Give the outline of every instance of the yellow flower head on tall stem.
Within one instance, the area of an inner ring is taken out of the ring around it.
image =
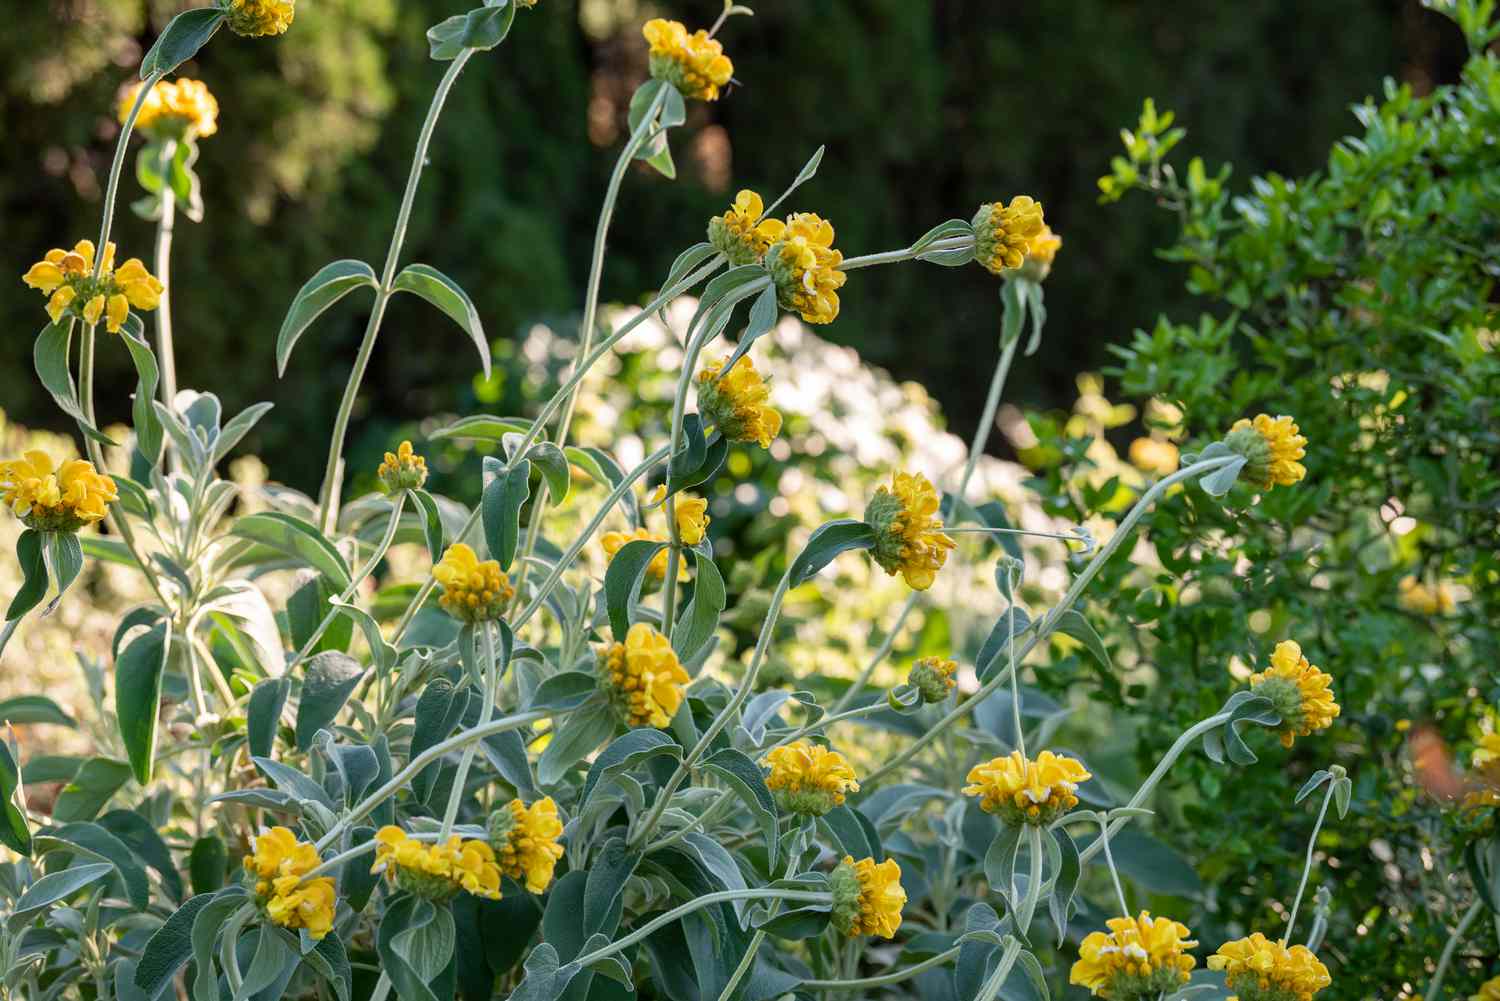
[[[608,560],[612,561],[620,550],[630,542],[639,541],[648,541],[662,543],[669,543],[669,538],[663,534],[650,532],[643,527],[638,527],[628,532],[612,531],[601,535],[600,544]],[[649,580],[658,583],[664,581],[667,571],[669,556],[667,548],[662,548],[652,559],[646,568],[646,575]],[[679,561],[678,572],[678,581],[685,581],[690,578],[684,561]]]
[[[1250,676],[1252,691],[1270,699],[1283,721],[1278,729],[1281,742],[1285,747],[1291,747],[1296,736],[1304,736],[1328,727],[1341,711],[1331,689],[1331,676],[1310,664],[1295,641],[1287,640],[1278,644],[1272,654],[1270,668]]]
[[[943,524],[939,516],[940,498],[931,483],[922,475],[896,472],[890,487],[881,486],[865,508],[864,520],[874,528],[876,542],[871,552],[874,560],[890,575],[901,574],[909,586],[916,590],[927,590],[945,563],[948,553],[957,544],[942,531]]]
[[[1283,942],[1270,940],[1258,932],[1248,937],[1223,944],[1206,962],[1210,970],[1225,972],[1229,988],[1237,992],[1239,1001],[1310,1001],[1314,994],[1331,984],[1331,978],[1326,967],[1303,945],[1286,946]]]
[[[1138,917],[1118,917],[1107,920],[1108,933],[1095,931],[1086,936],[1080,946],[1078,959],[1070,970],[1070,983],[1089,989],[1092,995],[1115,1001],[1127,1001],[1164,996],[1188,982],[1197,960],[1188,952],[1199,945],[1185,925],[1166,918],[1154,918],[1143,910]]]
[[[855,772],[843,755],[826,747],[814,744],[804,739],[769,751],[762,762],[771,771],[765,783],[783,810],[793,813],[821,816],[845,802],[846,793],[860,790]]]
[[[698,403],[704,417],[731,441],[757,444],[763,448],[769,448],[771,441],[780,433],[783,422],[781,413],[769,405],[770,390],[756,369],[752,359],[747,355],[738,360],[728,372],[720,377],[728,358],[706,366],[697,374]]]
[[[42,450],[29,450],[21,458],[0,463],[0,500],[30,527],[39,531],[70,532],[107,517],[107,505],[118,499],[116,484],[109,476],[98,473],[90,461],[79,459],[67,460],[54,467],[51,457]]]
[[[835,927],[847,936],[876,935],[891,939],[900,927],[907,895],[900,883],[901,871],[898,863],[891,858],[877,864],[871,857],[856,861],[847,854],[830,875],[830,886],[833,898],[832,921]]]
[[[765,263],[775,282],[780,305],[785,309],[797,312],[805,322],[812,324],[830,324],[838,315],[840,304],[837,292],[846,282],[848,275],[840,269],[843,253],[833,248],[835,233],[831,224],[814,213],[796,213],[788,218],[787,223],[765,255]]]
[[[1236,421],[1223,443],[1248,460],[1242,474],[1246,480],[1262,489],[1269,489],[1274,486],[1290,486],[1303,479],[1307,471],[1300,461],[1305,455],[1306,440],[1292,417],[1284,415],[1273,417],[1260,413],[1253,420],[1243,419]]]
[[[556,863],[565,852],[558,840],[564,830],[552,797],[545,797],[528,808],[518,799],[514,799],[490,815],[488,826],[489,839],[502,874],[523,883],[528,891],[534,894],[543,894],[552,880]]]
[[[733,63],[723,52],[722,45],[702,29],[690,34],[681,22],[654,17],[643,26],[643,35],[650,45],[649,57],[650,73],[653,78],[671,83],[685,98],[709,101],[717,100],[721,88],[729,83],[733,74]]]
[[[728,259],[733,266],[760,262],[772,244],[781,239],[787,226],[778,219],[764,218],[764,204],[760,194],[748,189],[741,189],[726,213],[711,219],[708,228],[708,238],[711,245]]]
[[[144,311],[155,310],[165,286],[148,272],[140,259],[131,258],[115,269],[115,243],[107,243],[98,277],[94,277],[95,247],[90,240],[80,240],[71,251],[55,247],[21,277],[24,283],[49,297],[46,310],[51,322],[58,323],[67,315],[78,316],[91,326],[104,317],[109,333],[119,332],[133,307]]]
[[[470,623],[493,621],[500,618],[505,606],[514,595],[514,589],[496,560],[480,561],[473,549],[463,543],[455,543],[447,549],[441,561],[432,568],[433,578],[444,588],[439,600],[440,606],[457,620]]]
[[[295,15],[294,0],[220,0],[220,4],[226,13],[226,20],[231,30],[242,36],[253,37],[283,34],[291,25]]]
[[[1476,993],[1470,996],[1468,1001],[1500,1001],[1500,976],[1496,976],[1482,984]]]
[[[290,829],[277,825],[252,839],[252,852],[243,859],[243,866],[253,879],[255,896],[272,922],[288,929],[307,929],[311,938],[320,939],[331,930],[336,910],[337,900],[333,879],[327,875],[303,879],[322,862],[313,843],[299,841]]]
[[[408,489],[420,489],[425,483],[428,473],[425,458],[415,453],[410,440],[403,440],[395,453],[386,452],[382,462],[377,469],[377,477],[386,493],[392,495]]]
[[[409,837],[398,826],[388,825],[376,832],[376,856],[371,872],[384,873],[390,881],[400,888],[429,900],[440,901],[449,899],[461,890],[486,899],[498,900],[501,896],[500,883],[501,873],[490,845],[483,841],[452,836],[442,843],[425,844]]]
[[[975,236],[975,255],[978,262],[992,273],[997,275],[1022,267],[1028,255],[1039,251],[1049,266],[1060,244],[1060,237],[1054,245],[1042,238],[1046,228],[1042,205],[1028,196],[1020,195],[1014,197],[1008,205],[998,202],[981,205],[972,220]]]
[[[1017,751],[974,766],[968,774],[963,794],[980,797],[980,806],[986,812],[996,814],[1014,827],[1021,824],[1046,825],[1078,804],[1077,787],[1092,776],[1078,760],[1045,750],[1033,761]]]
[[[135,127],[156,139],[186,139],[212,136],[217,130],[218,102],[203,82],[181,77],[177,81],[158,81],[147,95],[136,118]],[[122,125],[126,122],[145,83],[136,83],[122,94],[118,107],[118,118]]]
[[[621,720],[629,727],[667,727],[683,703],[685,686],[692,680],[680,663],[667,638],[648,623],[636,623],[628,630],[625,641],[608,645],[599,651],[599,668],[602,681]]]
[[[1399,601],[1400,605],[1407,610],[1421,615],[1434,616],[1451,614],[1455,609],[1457,604],[1452,587],[1444,581],[1429,586],[1414,576],[1406,576],[1399,581]]]

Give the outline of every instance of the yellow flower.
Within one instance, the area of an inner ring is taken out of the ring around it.
[[[896,860],[888,859],[878,864],[870,857],[857,862],[847,854],[830,876],[833,903],[832,920],[836,928],[847,936],[872,935],[893,938],[900,925],[907,896],[900,883],[901,871]]]
[[[847,274],[839,269],[844,256],[832,246],[835,235],[832,225],[813,213],[796,213],[788,218],[787,223],[765,255],[765,262],[776,284],[780,306],[799,313],[804,321],[811,324],[828,324],[837,317],[840,305],[837,291],[847,281]]]
[[[41,531],[72,532],[86,524],[100,521],[107,515],[107,505],[119,497],[113,478],[98,473],[90,461],[79,459],[66,460],[54,468],[50,456],[42,450],[30,450],[20,459],[0,463],[0,499],[31,528]]]
[[[997,814],[1009,823],[1047,824],[1078,804],[1077,785],[1093,777],[1078,760],[1043,750],[1035,761],[1028,759],[1017,749],[1008,755],[974,766],[968,774],[963,794],[980,797],[980,806],[986,812]]]
[[[703,541],[710,519],[706,513],[708,500],[685,493],[681,493],[675,496],[674,509],[679,537],[684,544],[694,546]]]
[[[1129,460],[1135,467],[1143,472],[1165,476],[1178,470],[1180,459],[1178,447],[1169,441],[1150,437],[1139,437],[1134,439],[1129,447]]]
[[[1043,239],[1046,230],[1042,205],[1028,196],[1020,195],[1013,198],[1008,206],[1001,202],[987,203],[981,206],[973,218],[976,260],[989,271],[997,275],[1021,267],[1035,246],[1045,257],[1048,265],[1060,244],[1060,238],[1054,246]]]
[[[630,727],[666,727],[682,704],[685,686],[691,679],[681,665],[667,638],[647,623],[637,623],[631,626],[623,643],[617,642],[601,649],[599,655],[601,677],[622,720]]]
[[[1472,785],[1478,786],[1467,793],[1464,800],[1464,806],[1473,809],[1487,807],[1500,807],[1500,732],[1482,735],[1470,759]]]
[[[1062,238],[1044,223],[1040,232],[1030,240],[1027,251],[1027,257],[1049,268],[1054,261],[1056,256],[1062,245]]]
[[[775,748],[768,752],[762,763],[771,770],[765,784],[785,811],[820,816],[845,802],[845,793],[860,790],[854,771],[842,754],[804,740],[798,740],[788,745]]]
[[[444,588],[438,604],[452,616],[464,622],[476,623],[499,619],[506,604],[514,595],[514,589],[496,560],[479,561],[476,553],[465,543],[455,543],[446,550],[442,559],[432,570],[433,577]]]
[[[780,432],[783,423],[781,413],[769,405],[769,389],[757,371],[751,358],[747,354],[720,378],[727,358],[705,366],[697,375],[699,406],[707,420],[731,441],[759,444],[761,448],[768,448],[771,442]]]
[[[299,841],[290,829],[278,825],[252,839],[252,853],[244,858],[243,865],[255,882],[254,891],[271,922],[290,929],[306,928],[313,939],[321,939],[331,930],[337,902],[333,879],[324,875],[305,880],[304,876],[322,862],[313,844]]]
[[[1281,743],[1286,747],[1291,747],[1296,736],[1305,736],[1329,726],[1341,712],[1331,689],[1331,676],[1309,663],[1298,643],[1288,640],[1278,644],[1272,654],[1270,669],[1252,674],[1250,681],[1253,691],[1270,699],[1283,720],[1279,729]]]
[[[1071,968],[1070,983],[1088,988],[1092,995],[1116,1001],[1132,1001],[1139,998],[1154,998],[1172,992],[1189,980],[1197,960],[1187,952],[1198,945],[1185,925],[1165,918],[1154,918],[1143,910],[1137,918],[1118,917],[1107,920],[1108,933],[1096,931],[1086,936],[1080,947],[1080,957]]]
[[[665,535],[650,532],[643,527],[639,527],[629,532],[613,531],[605,533],[601,538],[600,542],[608,559],[612,561],[621,548],[631,542],[640,540],[664,543],[670,543],[669,538]],[[653,558],[647,567],[646,576],[653,581],[660,582],[665,579],[669,557],[667,548],[663,548]],[[684,561],[679,561],[678,580],[685,581],[690,579]]]
[[[709,242],[734,265],[752,264],[762,260],[771,245],[781,239],[787,226],[779,220],[764,218],[764,204],[760,194],[748,189],[741,189],[727,212],[710,220],[708,231]]]
[[[690,34],[680,21],[653,18],[643,26],[643,35],[650,45],[649,61],[651,77],[669,82],[686,98],[713,101],[718,99],[720,88],[729,83],[733,73],[733,63],[723,52],[722,45],[701,29]]]
[[[565,852],[558,840],[564,830],[552,797],[545,797],[527,808],[520,799],[514,799],[491,815],[488,826],[491,846],[494,850],[502,873],[524,883],[527,890],[535,894],[543,893],[552,879],[556,863]]]
[[[1406,576],[1399,583],[1400,590],[1399,601],[1403,608],[1416,613],[1429,616],[1444,615],[1452,613],[1457,606],[1452,587],[1443,581],[1431,586],[1426,585],[1413,576]]]
[[[425,844],[407,836],[399,827],[388,825],[376,832],[376,857],[371,872],[384,872],[389,880],[401,888],[430,900],[446,900],[461,890],[488,899],[500,899],[501,873],[490,845],[482,841],[451,836],[443,843]]]
[[[1236,422],[1224,440],[1225,444],[1248,460],[1243,473],[1247,480],[1265,490],[1277,485],[1289,486],[1304,478],[1306,471],[1300,460],[1304,457],[1307,439],[1299,433],[1299,427],[1290,416],[1283,415],[1273,418],[1266,414],[1259,414],[1252,420],[1242,419]]]
[[[1283,942],[1274,942],[1257,932],[1248,937],[1223,944],[1206,962],[1210,970],[1225,972],[1228,987],[1239,992],[1239,1001],[1310,1001],[1315,993],[1332,983],[1327,968],[1304,945],[1296,945],[1288,949]]]
[[[864,518],[875,530],[876,542],[871,552],[874,560],[890,575],[901,573],[908,585],[915,590],[926,590],[931,586],[955,542],[941,531],[943,525],[939,516],[940,498],[930,482],[921,474],[894,473],[891,487],[881,486],[866,507]]]
[[[931,656],[918,659],[911,667],[908,674],[907,683],[920,692],[924,703],[932,704],[943,701],[956,686],[957,662],[939,657]]]
[[[248,37],[256,37],[268,35],[279,35],[288,30],[294,19],[294,0],[221,0],[229,27],[237,34]]]
[[[113,242],[107,244],[98,278],[94,278],[95,248],[91,241],[81,239],[71,251],[54,248],[22,276],[25,283],[49,296],[47,312],[53,323],[58,323],[71,310],[91,325],[105,317],[107,330],[112,333],[120,331],[132,307],[145,311],[156,309],[164,288],[161,282],[147,272],[139,258],[130,258],[116,270],[114,263],[116,246]]]
[[[217,130],[218,103],[205,84],[191,79],[181,78],[173,82],[158,81],[146,97],[136,118],[135,127],[157,138],[169,139],[201,138],[213,135]],[[122,125],[126,122],[144,84],[137,83],[122,94],[118,107],[118,118]]]
[[[1477,992],[1469,997],[1469,1001],[1500,1001],[1500,976],[1496,976],[1482,984]]]
[[[396,453],[386,452],[383,461],[377,470],[377,476],[386,493],[393,495],[408,489],[419,489],[424,485],[428,472],[424,457],[414,453],[410,440],[404,440],[400,444]]]

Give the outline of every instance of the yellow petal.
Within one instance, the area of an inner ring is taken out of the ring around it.
[[[151,310],[157,308],[163,288],[162,284],[156,279],[148,275],[144,280],[124,283],[122,289],[130,304],[141,310]]]
[[[106,325],[108,332],[117,333],[128,316],[130,304],[125,295],[117,293],[108,298],[106,315],[107,319]]]
[[[91,325],[97,323],[105,308],[105,296],[99,293],[89,300],[84,307],[83,314],[84,319]]]
[[[76,291],[70,286],[64,286],[57,289],[52,295],[47,305],[46,310],[53,323],[59,322],[62,315],[76,296]]]
[[[61,269],[55,264],[46,261],[42,261],[33,265],[23,276],[23,282],[29,286],[38,289],[44,293],[50,293],[62,283],[64,277]]]

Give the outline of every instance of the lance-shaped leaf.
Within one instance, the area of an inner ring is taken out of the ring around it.
[[[23,582],[9,605],[5,616],[7,621],[15,621],[37,605],[45,595],[48,587],[48,574],[44,554],[44,534],[27,528],[17,537],[16,558],[23,575]]]
[[[530,496],[529,478],[531,465],[527,459],[521,459],[507,471],[495,477],[485,486],[481,500],[482,519],[485,537],[491,556],[499,562],[502,571],[508,570],[513,562],[519,537],[519,516],[521,507]]]
[[[638,598],[644,577],[651,562],[669,543],[641,539],[629,542],[619,549],[611,559],[605,575],[605,592],[606,606],[612,630],[617,642],[623,642],[630,626],[629,613]]]
[[[532,422],[523,418],[499,417],[486,414],[477,414],[459,419],[444,427],[431,432],[428,437],[435,440],[446,439],[492,442],[502,442],[507,434],[526,434],[532,428]]]
[[[478,350],[485,378],[489,378],[491,371],[490,351],[476,307],[465,291],[453,280],[430,266],[423,264],[410,264],[398,274],[392,285],[393,292],[404,291],[414,293],[438,308],[456,323],[468,334]],[[513,9],[508,4],[506,10]]]
[[[355,260],[340,260],[327,265],[305,283],[292,302],[278,336],[276,351],[278,376],[284,375],[288,360],[299,338],[315,319],[345,295],[361,287],[378,288],[378,281],[372,268],[364,262]]]
[[[340,593],[348,587],[351,577],[347,563],[334,546],[310,523],[280,512],[263,512],[241,518],[235,522],[231,534],[263,544],[317,570],[327,578],[335,591]]]
[[[160,458],[164,439],[162,425],[152,405],[159,380],[159,372],[156,359],[144,336],[144,327],[138,315],[132,312],[127,318],[121,330],[122,339],[132,358],[138,377],[132,408],[132,417],[139,450],[153,466]]]
[[[724,781],[747,808],[762,832],[768,856],[768,866],[776,866],[777,850],[780,841],[778,812],[772,795],[766,785],[763,770],[742,752],[731,748],[723,748],[703,760],[702,767]]]
[[[116,715],[133,774],[143,786],[151,780],[157,741],[162,682],[171,636],[167,623],[161,622],[135,637],[126,647],[116,662]]]
[[[691,596],[684,609],[680,621],[675,625],[672,639],[674,650],[682,662],[691,662],[712,639],[727,600],[725,583],[714,561],[695,550],[690,550],[696,569]]]
[[[437,61],[449,61],[456,58],[466,48],[488,50],[500,44],[508,34],[515,16],[515,6],[513,2],[494,3],[488,0],[484,6],[473,9],[466,14],[450,17],[429,29],[427,33],[431,58]]]
[[[804,549],[793,562],[788,571],[789,587],[796,587],[810,579],[842,553],[853,550],[873,548],[875,541],[875,530],[866,522],[850,519],[837,519],[826,523],[815,530]]]
[[[188,10],[174,17],[144,57],[140,69],[140,78],[144,81],[155,75],[162,76],[170,73],[183,63],[193,58],[222,25],[225,15],[224,10],[216,5]]]
[[[114,441],[100,431],[85,415],[70,371],[69,360],[73,321],[69,319],[57,324],[52,324],[42,330],[34,344],[33,359],[37,376],[59,407],[79,424],[81,431],[88,437],[103,444],[114,445]]]
[[[0,740],[0,843],[21,855],[29,857],[31,849],[31,838],[28,823],[16,800],[16,793],[20,786],[20,771],[7,745]]]

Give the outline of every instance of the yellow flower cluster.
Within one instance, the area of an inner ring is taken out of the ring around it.
[[[1062,237],[1056,233],[1044,222],[1041,231],[1030,240],[1027,251],[1027,257],[1049,269],[1062,245]]]
[[[918,659],[909,670],[907,683],[920,692],[924,703],[932,704],[943,701],[956,686],[957,662],[933,656]]]
[[[785,233],[786,227],[780,220],[764,218],[764,204],[760,194],[748,189],[742,189],[737,194],[734,201],[725,213],[710,220],[708,231],[709,242],[734,265],[744,265],[761,261],[771,246]]]
[[[107,515],[107,505],[118,498],[116,485],[112,478],[97,472],[90,461],[79,459],[66,460],[54,468],[50,455],[40,450],[29,450],[19,459],[0,463],[0,500],[30,527],[39,531],[75,531],[84,525],[102,520]]]
[[[702,542],[711,519],[707,514],[708,503],[706,499],[680,492],[674,499],[674,512],[679,537],[684,544],[694,546]]]
[[[384,872],[389,880],[401,888],[430,900],[446,900],[461,890],[486,899],[499,899],[501,873],[490,845],[482,841],[451,836],[443,843],[425,844],[409,837],[398,826],[388,825],[376,832],[376,857],[371,872]]]
[[[306,929],[312,939],[321,939],[332,929],[337,900],[333,878],[320,875],[304,881],[303,877],[322,862],[312,843],[299,842],[292,830],[277,825],[252,840],[252,853],[244,858],[243,865],[255,880],[255,894],[272,922],[288,929]]]
[[[403,440],[395,453],[386,452],[382,462],[377,469],[377,476],[386,493],[393,495],[407,489],[420,489],[425,483],[428,473],[425,458],[415,453],[410,440]]]
[[[1154,918],[1143,910],[1136,918],[1118,917],[1107,920],[1108,933],[1096,931],[1086,936],[1080,946],[1079,955],[1070,972],[1070,983],[1088,988],[1093,996],[1119,1001],[1158,997],[1175,990],[1188,980],[1197,960],[1187,952],[1198,945],[1185,925],[1166,918]]]
[[[1274,942],[1257,932],[1246,938],[1225,943],[1207,961],[1208,969],[1225,972],[1228,986],[1237,992],[1239,1001],[1310,1001],[1314,994],[1331,984],[1331,978],[1326,968],[1306,946],[1298,945],[1287,948],[1283,942]]]
[[[1046,229],[1042,205],[1028,196],[1014,196],[1008,206],[1002,202],[988,203],[981,206],[972,220],[975,236],[976,259],[988,270],[997,275],[1021,267],[1029,254],[1036,254],[1048,264],[1062,243]],[[1051,239],[1043,239],[1044,231]]]
[[[771,230],[781,227],[765,256],[765,262],[776,284],[780,306],[798,313],[809,324],[828,324],[837,317],[840,306],[837,290],[845,284],[848,275],[839,268],[843,261],[843,254],[832,247],[835,233],[831,224],[814,213],[796,213],[789,217],[785,225],[777,223]]]
[[[962,791],[965,795],[978,796],[983,810],[1000,816],[1009,823],[1047,824],[1078,804],[1077,786],[1092,777],[1079,760],[1045,750],[1033,761],[1017,750],[1007,755],[973,766],[967,777],[968,784]]]
[[[1248,481],[1265,490],[1277,485],[1290,486],[1304,478],[1307,470],[1300,461],[1305,455],[1306,439],[1291,416],[1283,415],[1273,418],[1263,412],[1252,420],[1242,419],[1236,422],[1224,443],[1248,460],[1243,474]]]
[[[608,687],[620,718],[629,727],[666,727],[682,704],[685,686],[691,679],[681,665],[667,638],[647,623],[635,623],[629,630],[623,643],[616,642],[603,648],[599,655],[600,675]]]
[[[1399,583],[1399,602],[1403,608],[1421,615],[1433,616],[1450,614],[1456,609],[1456,602],[1452,587],[1444,581],[1431,586],[1426,585],[1413,576],[1406,576]]]
[[[733,74],[733,63],[723,52],[722,45],[701,29],[690,34],[681,22],[654,17],[643,26],[643,35],[650,45],[649,62],[652,78],[668,81],[686,98],[713,101],[719,97],[720,88],[728,84]]]
[[[1283,719],[1279,731],[1281,743],[1286,747],[1291,747],[1296,736],[1304,736],[1328,727],[1341,711],[1331,689],[1331,676],[1310,664],[1295,641],[1287,640],[1278,644],[1272,654],[1270,667],[1251,676],[1252,691],[1269,698]]]
[[[543,893],[552,880],[556,863],[565,852],[558,840],[564,830],[552,797],[545,797],[527,808],[520,799],[514,799],[491,815],[488,831],[501,873],[523,883],[527,890],[535,894]]]
[[[177,81],[158,81],[147,94],[136,119],[135,127],[157,138],[169,139],[200,138],[213,135],[217,130],[218,102],[203,82],[180,77]],[[118,119],[124,125],[145,83],[137,83],[123,94],[118,105]]]
[[[448,548],[440,562],[432,568],[433,578],[444,588],[439,600],[439,605],[457,620],[472,623],[491,621],[500,618],[506,604],[514,595],[514,589],[496,560],[480,561],[473,549],[463,543],[455,543]]]
[[[1163,476],[1176,472],[1180,463],[1180,453],[1176,445],[1167,440],[1150,437],[1137,437],[1129,446],[1128,457],[1132,465],[1143,472]]]
[[[91,325],[105,317],[108,332],[119,332],[132,307],[145,311],[154,310],[158,305],[165,286],[148,272],[140,259],[130,258],[116,270],[114,263],[116,247],[113,242],[107,243],[98,279],[94,278],[95,248],[90,240],[80,240],[71,251],[54,248],[23,275],[23,282],[50,297],[46,309],[52,323],[57,323],[71,310]]]
[[[842,755],[826,747],[802,739],[769,751],[762,763],[771,769],[765,783],[784,810],[793,813],[820,816],[845,802],[846,793],[859,791],[859,787],[854,770]]]
[[[937,573],[944,565],[949,551],[955,547],[954,541],[942,532],[942,522],[938,515],[941,501],[932,484],[921,474],[894,473],[891,487],[881,486],[866,507],[864,520],[875,529],[876,542],[871,552],[874,560],[890,575],[901,574],[909,586],[916,590],[927,590],[933,583]]]
[[[1496,976],[1482,984],[1477,992],[1469,997],[1468,1001],[1500,1001],[1500,976]]]
[[[728,373],[719,378],[727,359],[706,366],[697,374],[699,407],[706,419],[731,441],[759,444],[761,448],[768,448],[771,442],[780,432],[783,421],[781,413],[769,405],[769,389],[755,368],[752,360],[748,355],[741,358]]]
[[[653,533],[643,527],[638,527],[628,532],[616,531],[606,532],[599,540],[608,560],[612,561],[619,551],[630,542],[643,540],[668,544],[669,538],[665,534]],[[663,548],[652,559],[646,568],[646,577],[655,582],[660,582],[665,579],[669,557],[668,550]],[[678,581],[685,581],[690,579],[684,561],[679,561],[678,572]]]
[[[901,871],[897,862],[890,858],[878,864],[870,857],[857,862],[847,854],[829,877],[833,900],[832,920],[836,928],[847,936],[874,935],[892,939],[902,923],[902,912],[908,896],[900,884]]]
[[[248,37],[256,37],[268,35],[279,35],[288,30],[294,19],[294,0],[225,0],[223,4],[228,25],[235,33]]]

